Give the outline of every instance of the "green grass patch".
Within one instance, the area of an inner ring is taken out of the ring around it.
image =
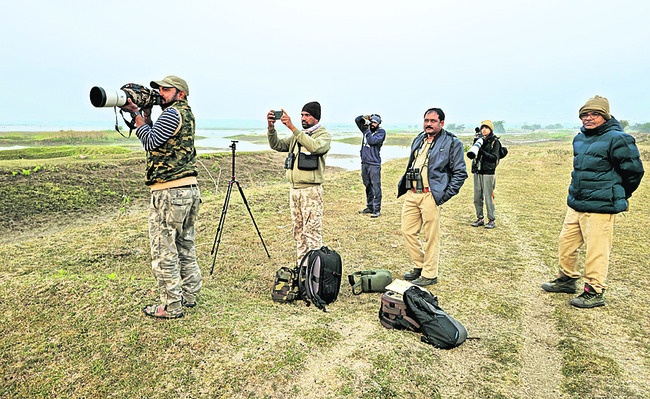
[[[55,158],[78,156],[85,157],[91,157],[101,155],[106,155],[129,154],[134,151],[126,148],[114,146],[67,146],[47,147],[35,147],[23,149],[6,150],[0,151],[0,161],[5,160],[12,160],[21,159],[34,160],[38,159],[43,160]]]

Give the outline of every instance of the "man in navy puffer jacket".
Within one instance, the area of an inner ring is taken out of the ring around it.
[[[609,101],[605,98],[595,95],[578,112],[583,124],[581,131],[573,140],[574,156],[572,178],[567,201],[568,208],[559,240],[559,256],[560,268],[559,279],[541,285],[545,291],[576,293],[576,283],[580,276],[577,267],[577,253],[579,246],[586,245],[585,269],[584,276],[585,284],[583,293],[569,302],[573,306],[584,308],[603,306],[610,251],[613,239],[613,230],[616,214],[629,209],[629,198],[640,184],[644,171],[639,152],[633,137],[625,133],[621,125],[609,112]]]

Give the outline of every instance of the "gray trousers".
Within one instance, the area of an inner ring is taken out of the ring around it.
[[[476,211],[476,215],[478,219],[484,219],[483,204],[485,201],[485,206],[487,213],[487,218],[490,220],[495,220],[495,206],[494,199],[495,175],[485,175],[477,173],[473,174],[474,192],[474,203]]]
[[[160,190],[152,192],[149,210],[149,230],[152,259],[152,272],[159,285],[161,304],[165,306],[171,305],[168,309],[174,309],[180,306],[182,296],[189,302],[194,302],[196,294],[200,291],[202,284],[201,272],[196,260],[195,245],[195,224],[198,216],[200,204],[200,192],[197,186],[189,188]]]

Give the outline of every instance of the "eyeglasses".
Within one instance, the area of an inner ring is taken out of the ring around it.
[[[582,119],[586,119],[590,116],[593,120],[594,119],[598,117],[602,115],[601,114],[597,112],[587,112],[589,113],[584,113],[580,115],[581,120]]]

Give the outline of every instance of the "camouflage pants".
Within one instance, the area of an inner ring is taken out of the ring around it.
[[[315,185],[310,187],[299,189],[291,188],[290,193],[290,207],[292,215],[293,229],[293,234],[297,244],[297,258],[299,262],[309,250],[322,248],[322,236],[323,190],[321,185]]]
[[[200,192],[197,186],[189,188],[158,190],[152,192],[151,201],[149,209],[149,231],[152,259],[152,272],[159,286],[161,303],[166,306],[170,305],[168,309],[174,309],[180,306],[182,296],[189,302],[194,302],[196,294],[200,291],[202,284],[202,278],[199,266],[196,261],[195,244],[195,223],[199,213],[200,203]]]

